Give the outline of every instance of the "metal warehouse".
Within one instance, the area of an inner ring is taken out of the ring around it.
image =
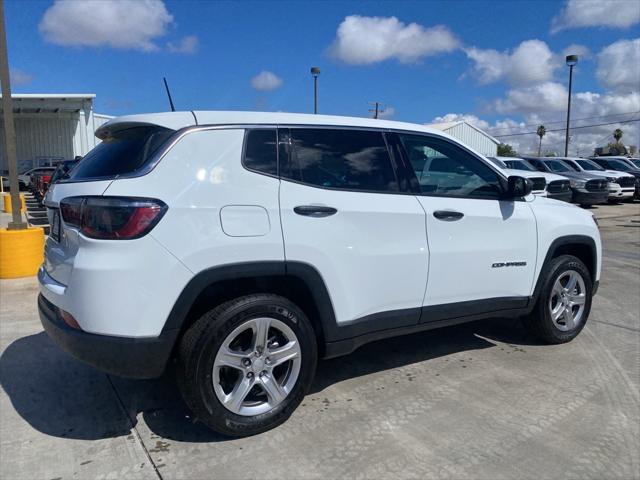
[[[440,130],[454,137],[478,152],[484,155],[493,156],[497,155],[497,148],[500,142],[490,135],[478,128],[464,121],[457,121],[453,122],[430,124],[426,126]]]
[[[18,170],[22,172],[34,166],[47,165],[61,159],[72,159],[77,156],[83,156],[99,142],[93,132],[112,117],[94,113],[93,108],[95,94],[12,94],[16,133]],[[8,170],[8,166],[5,157],[4,145],[0,150],[0,171]],[[0,129],[4,130],[3,122],[0,118]],[[4,135],[0,141],[4,142]]]

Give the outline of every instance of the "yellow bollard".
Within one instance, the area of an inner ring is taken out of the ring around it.
[[[4,199],[4,212],[8,213],[12,213],[11,197],[8,193],[7,195],[3,195]],[[25,197],[23,193],[20,193],[21,208],[21,212],[25,212],[26,208]]]
[[[5,228],[0,229],[0,279],[6,279],[32,276],[36,274],[40,266],[44,260],[44,230],[40,227],[35,227],[22,230],[9,230]]]

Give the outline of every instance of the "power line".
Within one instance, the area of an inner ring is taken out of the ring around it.
[[[628,123],[640,121],[640,119],[633,119],[621,121],[604,123],[587,125],[573,127],[569,130],[573,130],[587,128],[602,126],[620,124],[624,123]],[[537,134],[536,130],[531,132],[525,132],[510,134],[496,135],[492,135],[497,138],[519,136],[524,135]],[[547,129],[546,132],[550,132],[565,131],[565,128],[561,128],[557,129]]]
[[[632,115],[640,113],[640,111],[633,112],[628,112],[616,114],[604,115],[588,117],[580,118],[571,121],[576,121],[589,120],[599,118],[607,118],[620,116],[627,115]],[[559,123],[565,123],[566,119],[562,120],[545,122],[540,122],[521,125],[517,125],[521,128],[524,128],[530,126],[537,126],[541,124],[545,125],[549,125]],[[489,133],[493,131],[508,130],[510,127],[490,127],[486,129]],[[496,135],[491,134],[495,137]],[[615,123],[620,123],[619,121]]]

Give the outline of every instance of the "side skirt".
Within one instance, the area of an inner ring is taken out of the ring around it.
[[[534,305],[533,299],[526,297],[510,297],[503,299],[496,299],[456,303],[423,307],[421,314],[421,323],[396,328],[378,329],[371,328],[368,332],[361,328],[361,332],[357,335],[335,341],[325,342],[324,359],[333,358],[349,354],[361,346],[374,341],[455,325],[491,318],[517,318],[530,313]],[[493,309],[487,310],[488,304],[492,305]],[[359,323],[364,328],[367,322]],[[345,329],[349,327],[338,327],[338,330]],[[388,312],[390,316],[395,316],[392,312]]]

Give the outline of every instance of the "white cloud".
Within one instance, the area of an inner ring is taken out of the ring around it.
[[[330,48],[331,55],[335,58],[352,65],[362,65],[371,64],[391,59],[395,59],[403,63],[410,63],[415,62],[425,57],[445,52],[451,52],[459,47],[459,42],[450,30],[443,26],[438,26],[427,28],[416,23],[405,24],[395,17],[369,17],[357,15],[346,16],[338,27],[335,40]]]
[[[167,47],[168,51],[172,53],[187,54],[192,54],[196,52],[199,43],[198,38],[194,35],[184,37],[177,42],[167,42]]]
[[[389,107],[384,107],[380,112],[379,110],[378,117],[379,119],[383,119],[390,118],[394,116],[396,112],[394,107],[392,106],[387,106]]]
[[[503,137],[503,135],[527,132],[535,132],[537,125],[544,124],[548,132],[543,141],[543,150],[564,153],[565,123],[567,92],[562,85],[550,83],[539,87],[510,90],[505,97],[494,102],[490,113],[508,114],[510,116],[491,123],[470,114],[449,114],[435,118],[433,122],[459,120],[464,119],[495,136],[502,142],[510,144],[521,153],[537,153],[538,139],[535,133]],[[625,144],[640,144],[640,130],[637,123],[612,123],[638,118],[638,115],[628,113],[640,111],[640,92],[633,92],[621,94],[613,92],[608,93],[578,92],[572,97],[572,127],[604,123],[609,124],[585,128],[571,129],[570,134],[570,155],[578,152],[583,155],[592,154],[595,147],[605,145],[610,139],[611,133],[617,128],[621,128],[625,134]],[[521,121],[514,120],[512,116],[522,117]]]
[[[486,121],[480,118],[475,115],[470,114],[448,113],[447,115],[435,117],[430,123],[448,123],[453,122],[464,121],[481,129],[486,129],[490,128],[490,124]]]
[[[583,60],[591,58],[591,53],[588,47],[578,44],[571,44],[563,50],[562,55],[561,61],[564,62],[567,55],[577,55],[579,58],[579,60]]]
[[[564,85],[554,82],[546,82],[544,83],[527,87],[517,88],[509,90],[505,98],[496,100],[493,105],[496,112],[503,114],[521,113],[530,113],[542,111],[547,112],[558,112],[566,109],[567,97],[568,93]]]
[[[511,83],[520,85],[527,84],[533,84],[552,80],[554,70],[559,66],[556,57],[544,41],[533,39],[523,42],[511,52],[507,51],[503,52],[489,49],[485,50],[473,47],[465,49],[467,55],[474,63],[473,70],[482,85],[506,79]]]
[[[253,88],[259,91],[269,91],[274,90],[278,88],[283,84],[283,80],[274,73],[270,71],[263,70],[251,80],[251,84]]]
[[[15,68],[10,68],[10,79],[11,83],[17,86],[26,85],[32,82],[33,76],[25,71]]]
[[[153,51],[159,49],[154,40],[164,35],[173,18],[161,0],[120,0],[116,1],[88,0],[79,1],[71,0],[56,0],[54,4],[45,11],[38,28],[46,40],[52,43],[65,46],[85,46],[96,47],[105,46],[123,49],[133,49],[145,51]]]
[[[606,87],[618,90],[633,90],[638,91],[640,88],[640,38],[632,40],[620,40],[604,48],[597,56],[598,68],[597,66],[596,76],[601,84]]]
[[[640,6],[636,0],[568,0],[559,14],[553,18],[551,28],[552,34],[564,29],[588,27],[596,27],[627,28],[639,22],[640,22]]]

